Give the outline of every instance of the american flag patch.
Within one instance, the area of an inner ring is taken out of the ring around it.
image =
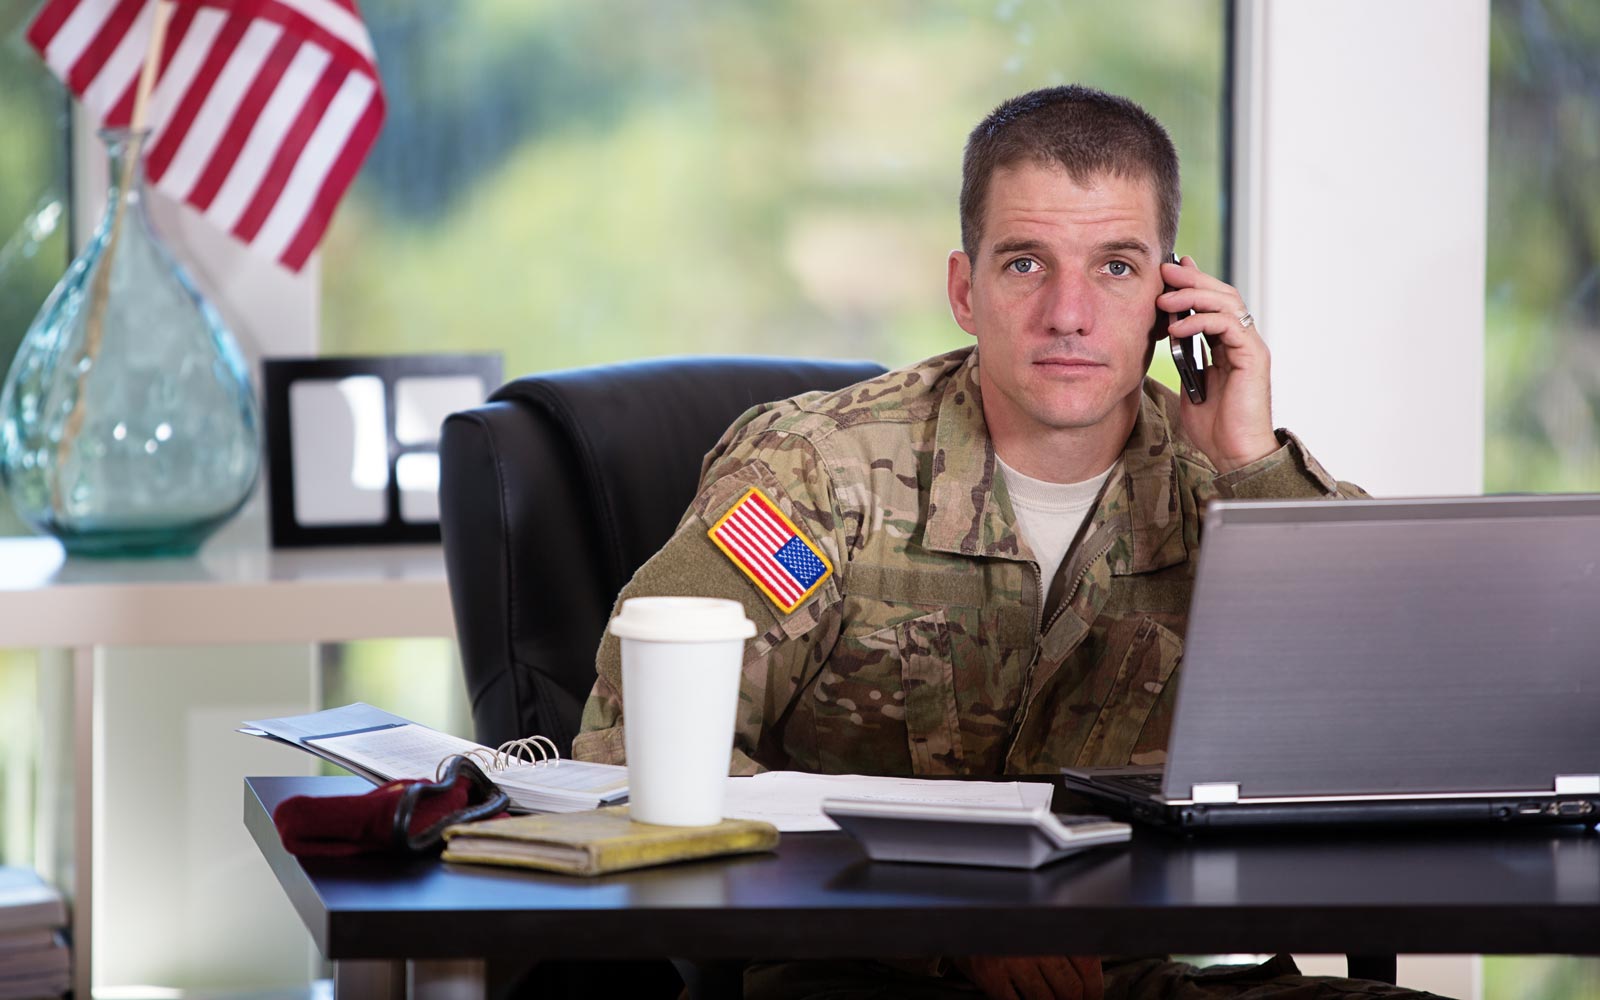
[[[758,488],[752,488],[718,520],[708,533],[712,541],[785,613],[791,612],[831,574],[832,568],[825,557]]]

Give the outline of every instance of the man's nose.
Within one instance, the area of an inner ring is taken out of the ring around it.
[[[1086,335],[1092,327],[1094,310],[1093,305],[1092,290],[1081,276],[1063,274],[1054,278],[1047,287],[1043,305],[1044,311],[1043,320],[1045,328],[1053,335]]]

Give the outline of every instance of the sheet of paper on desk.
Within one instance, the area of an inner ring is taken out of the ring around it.
[[[965,781],[850,775],[821,775],[784,771],[729,778],[723,814],[729,818],[762,820],[773,824],[782,832],[797,832],[838,830],[838,826],[821,812],[823,798],[851,798],[947,805],[973,805],[1048,808],[1054,788],[1050,783]]]
[[[306,740],[312,746],[322,749],[337,759],[350,761],[373,772],[401,777],[433,780],[440,763],[449,756],[483,749],[479,744],[415,724]],[[626,791],[627,777],[625,768],[564,759],[538,765],[513,759],[502,767],[490,768],[490,777],[507,792],[563,790],[607,795]],[[513,793],[514,802],[522,799]]]
[[[344,734],[307,738],[305,742],[326,751],[334,758],[351,761],[373,772],[399,778],[433,780],[442,760],[453,754],[466,754],[479,748],[479,744],[418,725],[409,723],[399,726]]]

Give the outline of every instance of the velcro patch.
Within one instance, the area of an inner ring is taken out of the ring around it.
[[[710,538],[783,613],[791,613],[832,574],[832,567],[818,547],[811,543],[759,488],[751,488],[707,532]]]

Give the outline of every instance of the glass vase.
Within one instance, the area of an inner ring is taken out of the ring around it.
[[[88,244],[60,280],[27,331],[0,392],[0,482],[20,517],[38,532],[57,537],[71,555],[116,556],[188,554],[243,505],[256,481],[259,465],[259,421],[247,369],[233,338],[154,232],[146,213],[140,146],[125,129],[101,132],[110,158],[110,186],[105,213]]]

